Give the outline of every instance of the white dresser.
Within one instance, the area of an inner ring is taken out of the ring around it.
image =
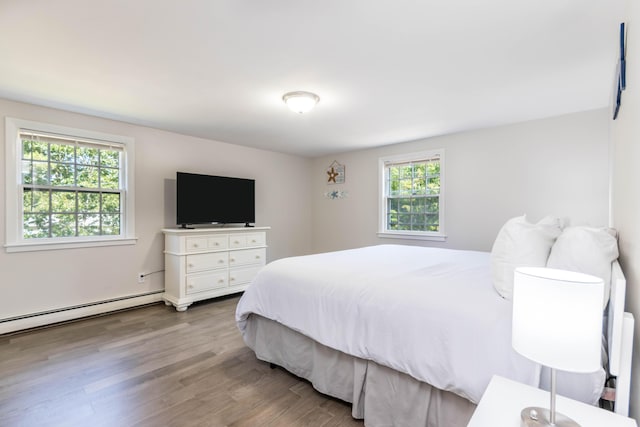
[[[243,291],[249,284],[266,261],[266,232],[270,227],[242,228],[162,229],[165,236],[165,291],[162,297],[167,305],[174,305],[178,311],[185,311],[193,302]]]

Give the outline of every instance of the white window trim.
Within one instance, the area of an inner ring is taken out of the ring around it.
[[[98,246],[129,245],[136,243],[135,230],[135,142],[133,138],[124,136],[67,127],[21,119],[5,117],[5,149],[6,177],[5,181],[6,233],[5,247],[7,252],[16,252],[80,248]],[[123,164],[126,172],[123,178],[125,191],[124,204],[124,220],[121,225],[123,233],[119,236],[96,236],[76,238],[65,238],[31,241],[22,238],[20,186],[21,178],[20,160],[18,156],[18,144],[20,128],[43,132],[118,143],[126,146]]]
[[[445,161],[444,163],[445,154],[444,149],[437,149],[433,150],[387,156],[379,158],[378,169],[379,178],[378,183],[379,214],[378,229],[377,236],[381,238],[434,241],[446,241],[444,216],[445,206]],[[402,231],[392,231],[386,230],[385,172],[385,163],[394,162],[402,162],[433,157],[437,155],[440,155],[440,179],[441,185],[439,201],[439,232]]]

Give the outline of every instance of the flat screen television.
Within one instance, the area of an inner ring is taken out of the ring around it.
[[[177,172],[176,194],[177,216],[177,224],[184,228],[191,224],[227,224],[244,223],[246,227],[255,222],[255,180],[251,179],[206,175],[182,172]]]

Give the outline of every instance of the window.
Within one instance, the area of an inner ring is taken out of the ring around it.
[[[111,244],[133,244],[133,140],[130,138],[7,118],[7,251],[53,249]]]
[[[444,226],[444,150],[434,150],[434,151],[415,153],[383,158],[379,161],[380,175],[380,216],[379,237],[385,237],[408,238],[445,241]]]

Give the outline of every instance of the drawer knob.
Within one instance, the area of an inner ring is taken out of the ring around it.
[[[225,260],[221,259],[217,261],[219,262],[218,263],[222,264],[225,262],[223,261]]]
[[[256,240],[254,239],[253,238],[252,243],[256,243]]]
[[[194,287],[194,286],[190,284],[190,285],[187,286],[191,289],[195,288]]]
[[[196,244],[195,242],[193,245],[194,248],[197,248],[198,246],[197,242]]]
[[[260,259],[260,256],[258,255],[255,256],[256,259]]]
[[[224,283],[224,279],[220,279],[219,278],[218,283]]]
[[[236,259],[232,258],[228,261],[233,262],[235,262],[235,260]]]
[[[240,242],[236,240],[235,242],[234,240],[234,244],[239,244]]]
[[[234,282],[232,281],[235,281],[235,279],[236,278],[232,277],[231,276],[230,281]]]
[[[189,267],[194,267],[194,264],[193,263],[189,263],[188,266]]]
[[[214,245],[215,246],[219,246],[219,242],[215,242]]]

